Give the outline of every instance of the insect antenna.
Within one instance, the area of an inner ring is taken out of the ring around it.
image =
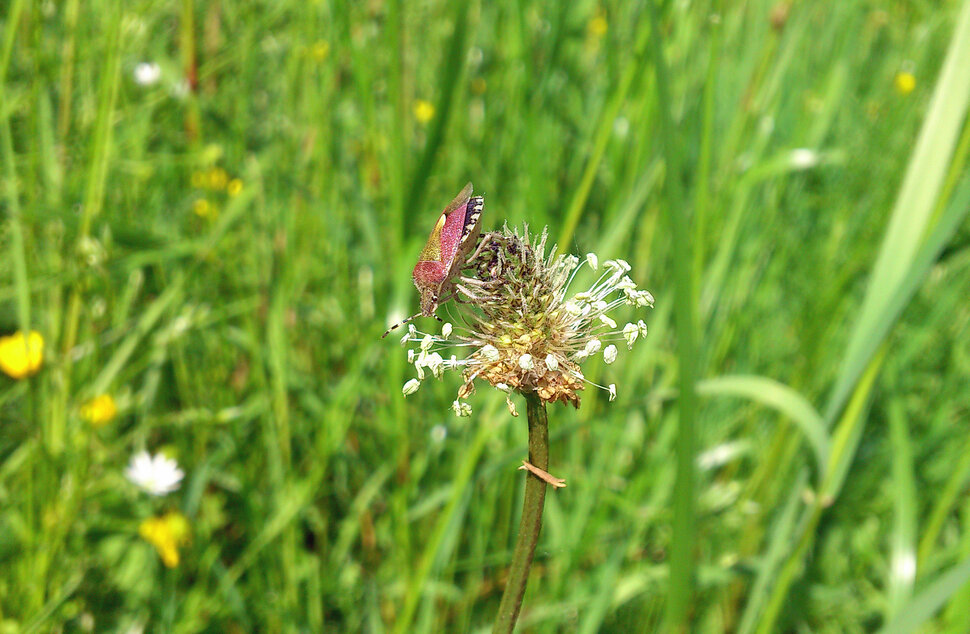
[[[397,323],[393,325],[385,331],[381,337],[383,339],[394,330],[410,322],[417,317],[422,316],[422,312],[418,312]],[[444,323],[444,320],[436,314],[430,315],[440,322]]]
[[[394,330],[410,322],[417,317],[421,315],[420,312],[410,316],[403,320],[396,323],[386,330],[381,337],[383,339]]]

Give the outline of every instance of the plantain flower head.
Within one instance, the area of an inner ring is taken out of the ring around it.
[[[580,393],[588,382],[607,391],[613,401],[616,386],[602,386],[587,380],[581,365],[601,355],[608,365],[617,358],[617,346],[611,342],[625,342],[630,349],[636,340],[647,333],[643,320],[620,327],[609,313],[621,306],[652,307],[654,299],[649,292],[639,289],[627,274],[631,267],[623,260],[600,261],[593,253],[581,260],[573,255],[546,254],[547,232],[530,236],[527,227],[521,236],[506,227],[503,231],[488,233],[475,261],[468,263],[473,273],[455,284],[464,302],[474,308],[465,315],[465,326],[446,324],[440,336],[419,332],[412,324],[401,342],[418,346],[408,351],[408,361],[414,365],[420,382],[430,374],[438,379],[445,370],[461,370],[463,381],[457,397],[463,399],[473,392],[475,379],[483,380],[508,395],[513,392],[536,393],[545,403],[560,402],[580,407]],[[570,294],[570,285],[583,265],[601,273],[590,288]],[[451,346],[471,350],[464,358],[442,356]],[[470,409],[456,402],[454,410],[468,416]],[[515,414],[510,398],[506,397],[511,411]]]

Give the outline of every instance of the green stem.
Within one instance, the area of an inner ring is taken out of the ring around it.
[[[509,575],[495,622],[493,628],[493,634],[512,632],[519,614],[536,546],[540,532],[544,500],[547,484],[536,476],[530,473],[526,480],[523,508],[518,537],[509,571]],[[529,435],[529,462],[543,471],[548,469],[548,432],[547,415],[545,405],[537,395],[533,393],[526,394]]]
[[[672,532],[673,536],[670,551],[669,587],[665,618],[665,631],[684,632],[690,629],[691,607],[694,601],[696,565],[695,555],[696,515],[696,444],[695,419],[698,411],[695,387],[697,371],[697,322],[691,250],[688,201],[683,191],[682,179],[681,138],[673,134],[677,127],[671,112],[670,77],[664,57],[659,15],[654,0],[646,2],[650,21],[660,134],[666,165],[665,185],[672,239],[675,325],[677,338],[679,391],[678,404],[678,430],[676,444],[676,477],[674,488]]]

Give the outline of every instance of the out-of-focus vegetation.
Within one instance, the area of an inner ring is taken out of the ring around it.
[[[490,627],[503,586],[522,495],[526,427],[493,389],[472,395],[473,417],[455,418],[453,376],[404,399],[400,388],[415,372],[385,327],[418,307],[409,272],[441,208],[468,179],[486,199],[483,226],[547,226],[563,251],[627,259],[635,279],[657,296],[645,344],[587,372],[599,384],[617,384],[617,400],[590,386],[579,409],[551,408],[551,470],[570,485],[547,495],[545,522],[519,626],[525,631],[651,631],[666,618],[689,619],[691,631],[969,631],[970,627],[970,434],[970,308],[966,109],[970,87],[970,2],[658,1],[658,41],[644,2],[479,3],[6,0],[0,11],[0,296],[0,356],[9,359],[0,376],[0,631],[469,631]],[[698,406],[688,442],[678,442],[678,342],[673,271],[679,258],[693,282]],[[143,449],[174,458],[185,475],[177,492],[151,497],[124,476],[131,457]],[[696,464],[696,481],[677,517],[694,528],[693,541],[673,530],[677,455]],[[43,365],[22,348],[29,330],[43,338]],[[689,249],[670,239],[675,222],[687,231]],[[658,74],[653,45],[659,44],[668,73]],[[678,543],[688,556],[670,563]]]

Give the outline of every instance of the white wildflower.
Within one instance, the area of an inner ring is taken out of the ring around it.
[[[151,62],[143,62],[136,65],[134,72],[134,79],[136,83],[142,86],[150,86],[156,83],[161,78],[161,68],[157,63]]]
[[[159,496],[172,492],[178,489],[185,473],[179,468],[176,461],[167,457],[160,453],[152,456],[146,451],[141,451],[132,458],[125,472],[126,477],[137,486],[152,495]]]

